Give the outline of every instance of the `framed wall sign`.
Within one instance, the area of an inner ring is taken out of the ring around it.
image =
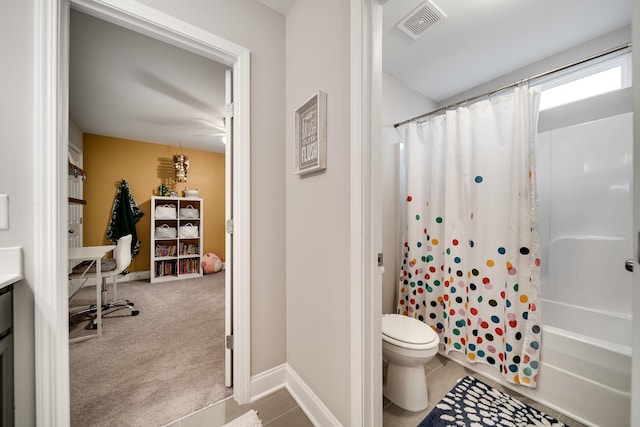
[[[320,91],[295,110],[295,151],[294,174],[302,175],[326,169],[326,147],[327,131],[326,127],[327,123],[326,114],[326,93]]]

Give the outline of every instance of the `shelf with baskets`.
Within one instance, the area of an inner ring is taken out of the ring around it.
[[[151,198],[151,275],[150,279],[151,283],[202,276],[203,232],[203,199],[199,198],[171,197],[156,197]]]

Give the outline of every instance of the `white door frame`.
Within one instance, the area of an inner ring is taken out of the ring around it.
[[[634,49],[632,54],[633,108],[634,113],[633,126],[633,137],[634,141],[633,148],[633,232],[634,254],[630,257],[634,259],[633,288],[632,331],[632,351],[631,414],[631,426],[640,425],[640,287],[640,164],[640,51],[636,52],[635,50],[640,44],[640,5],[638,1],[634,1],[633,5],[632,26],[632,42]]]
[[[224,330],[225,334],[225,386],[230,388],[233,384],[233,346],[226,341],[227,337],[233,336],[233,272],[234,260],[232,251],[233,249],[233,201],[232,193],[233,189],[233,178],[231,172],[233,168],[232,162],[234,153],[233,148],[233,74],[232,70],[225,70],[225,129],[226,133],[225,150],[225,265],[225,326]]]
[[[351,140],[351,177],[350,181],[351,203],[351,234],[350,238],[351,268],[351,358],[350,363],[351,379],[351,426],[382,426],[382,351],[381,328],[382,305],[381,298],[382,268],[378,267],[377,254],[381,252],[381,204],[379,188],[381,115],[381,90],[382,68],[381,64],[382,40],[382,4],[387,0],[351,0]]]
[[[376,242],[367,241],[365,234],[370,229],[373,239],[380,230],[380,217],[375,213],[380,203],[375,201],[376,175],[380,166],[376,157],[380,152],[378,140],[381,129],[380,113],[369,106],[381,106],[381,51],[382,29],[381,25],[382,5],[388,0],[351,0],[352,94],[352,109],[351,130],[352,149],[351,154],[352,232],[351,245],[352,265],[351,308],[352,312],[351,381],[352,386],[351,425],[382,426],[381,392],[381,366],[378,362],[378,356],[381,352],[381,289],[370,257],[375,254]],[[634,100],[634,232],[634,249],[635,267],[634,271],[633,342],[632,375],[631,416],[631,425],[640,425],[640,356],[640,298],[640,218],[637,214],[640,210],[640,148],[640,105],[640,83],[633,86]],[[640,7],[635,0],[633,7],[632,43],[640,45]],[[633,54],[633,81],[640,82],[640,55]],[[370,286],[367,280],[367,274],[374,278],[374,284]],[[362,208],[371,202],[370,215]],[[369,136],[372,149],[365,147]]]
[[[234,219],[234,287],[233,320],[236,334],[234,357],[234,399],[241,404],[250,402],[250,141],[250,51],[245,48],[192,25],[132,0],[36,0],[34,7],[34,178],[34,258],[38,262],[33,281],[35,328],[36,419],[38,426],[66,426],[70,423],[68,329],[68,306],[67,283],[67,180],[69,60],[69,5],[89,14],[233,67],[235,100],[233,179]]]

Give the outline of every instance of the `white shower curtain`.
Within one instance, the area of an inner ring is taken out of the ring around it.
[[[462,107],[419,124],[411,123],[405,128],[407,169],[404,242],[399,291],[398,313],[418,318],[432,327],[440,335],[441,347],[445,354],[452,350],[464,353],[467,360],[496,366],[509,382],[535,387],[537,381],[541,339],[541,322],[539,308],[539,265],[536,211],[535,160],[539,91],[519,86],[511,93]]]

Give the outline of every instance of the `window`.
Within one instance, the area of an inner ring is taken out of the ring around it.
[[[571,71],[567,74],[542,82],[542,89],[540,101],[540,111],[591,97],[631,86],[631,53],[606,60],[594,65],[588,65],[579,70]]]

